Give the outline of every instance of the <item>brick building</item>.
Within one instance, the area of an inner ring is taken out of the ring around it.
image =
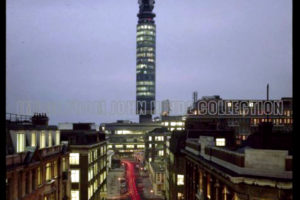
[[[60,143],[60,132],[57,127],[48,125],[48,117],[44,114],[36,114],[32,117],[9,114],[6,121],[6,199],[9,200],[24,200],[28,199],[45,200],[63,200],[70,199],[70,191],[69,166],[68,162],[69,158],[69,154],[67,146]]]

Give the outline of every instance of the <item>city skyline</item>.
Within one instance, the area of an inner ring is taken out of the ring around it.
[[[156,100],[168,99],[173,100],[192,100],[192,91],[198,91],[199,96],[213,95],[217,94],[224,98],[257,98],[261,99],[265,97],[265,85],[270,82],[270,98],[280,98],[284,96],[292,96],[292,34],[291,1],[238,2],[230,1],[193,1],[188,3],[180,1],[157,1],[155,7],[157,30],[157,74]],[[29,1],[7,2],[7,112],[17,112],[16,105],[17,101],[50,102],[60,102],[65,103],[71,100],[79,101],[118,100],[135,100],[135,93],[136,14],[138,11],[135,1],[125,1],[119,2],[117,7],[115,1],[98,1],[80,2],[62,1],[58,2],[48,1],[40,2],[33,0]],[[70,111],[59,115],[49,115],[51,124],[68,121],[82,121],[107,122],[122,118],[137,121],[138,116],[117,116],[87,115],[75,116]]]

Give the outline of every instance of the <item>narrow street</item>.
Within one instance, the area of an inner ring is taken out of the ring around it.
[[[135,179],[134,164],[132,162],[125,160],[121,161],[126,165],[126,178],[128,182],[128,191],[130,195],[131,199],[132,200],[141,200],[141,199],[138,193],[136,185]]]

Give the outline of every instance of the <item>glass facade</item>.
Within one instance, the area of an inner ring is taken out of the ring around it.
[[[152,11],[154,7],[154,0],[149,0],[147,1],[139,1],[140,11],[139,9],[138,18],[139,18],[137,28],[137,40],[136,63],[136,100],[137,112],[140,116],[140,123],[144,119],[151,122],[151,116],[155,111],[155,63],[156,57],[155,53],[156,41],[156,28],[155,23],[153,19],[156,15]]]

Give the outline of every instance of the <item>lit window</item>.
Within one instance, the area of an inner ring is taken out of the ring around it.
[[[152,148],[152,144],[149,144],[149,148]]]
[[[74,165],[78,165],[79,163],[79,153],[70,153],[70,157],[69,160],[70,164]]]
[[[178,200],[183,200],[184,198],[184,197],[183,193],[177,193]]]
[[[123,145],[115,145],[116,148],[123,148]]]
[[[31,146],[34,147],[36,146],[36,133],[31,133]]]
[[[126,148],[134,148],[134,145],[126,145]]]
[[[152,160],[152,158],[149,158],[149,162],[153,161]]]
[[[249,107],[253,107],[253,102],[249,102]]]
[[[58,131],[56,131],[56,142],[55,140],[57,146],[58,145],[60,144],[60,132]]]
[[[71,200],[79,200],[79,190],[71,190]]]
[[[164,141],[164,137],[162,136],[155,136],[155,141]]]
[[[52,176],[51,169],[51,163],[47,163],[46,166],[46,179],[47,181],[51,180]]]
[[[52,135],[50,131],[48,134],[48,146],[51,147],[52,145]]]
[[[57,161],[54,161],[54,177],[57,177],[58,172],[57,174],[58,170],[57,165]]]
[[[137,145],[137,148],[144,148],[146,146],[144,145]]]
[[[22,152],[25,150],[25,134],[17,134],[17,153]]]
[[[38,180],[37,178],[37,184],[40,185],[41,185],[42,180],[41,173],[41,169],[39,166],[37,169],[37,174],[38,178],[37,176]]]
[[[178,174],[177,177],[177,185],[184,185],[184,175],[182,175]]]
[[[232,105],[231,101],[230,103],[229,101],[227,104],[228,107],[231,107]]]
[[[225,146],[225,138],[216,138],[216,146]]]
[[[149,136],[149,141],[152,141],[152,136]]]
[[[108,148],[111,149],[112,147],[112,145],[108,145]]]
[[[159,156],[164,156],[164,150],[159,150],[158,153]]]
[[[40,148],[45,148],[46,146],[46,137],[44,132],[42,132],[40,136]]]
[[[79,183],[79,170],[71,170],[71,182],[74,183]]]

